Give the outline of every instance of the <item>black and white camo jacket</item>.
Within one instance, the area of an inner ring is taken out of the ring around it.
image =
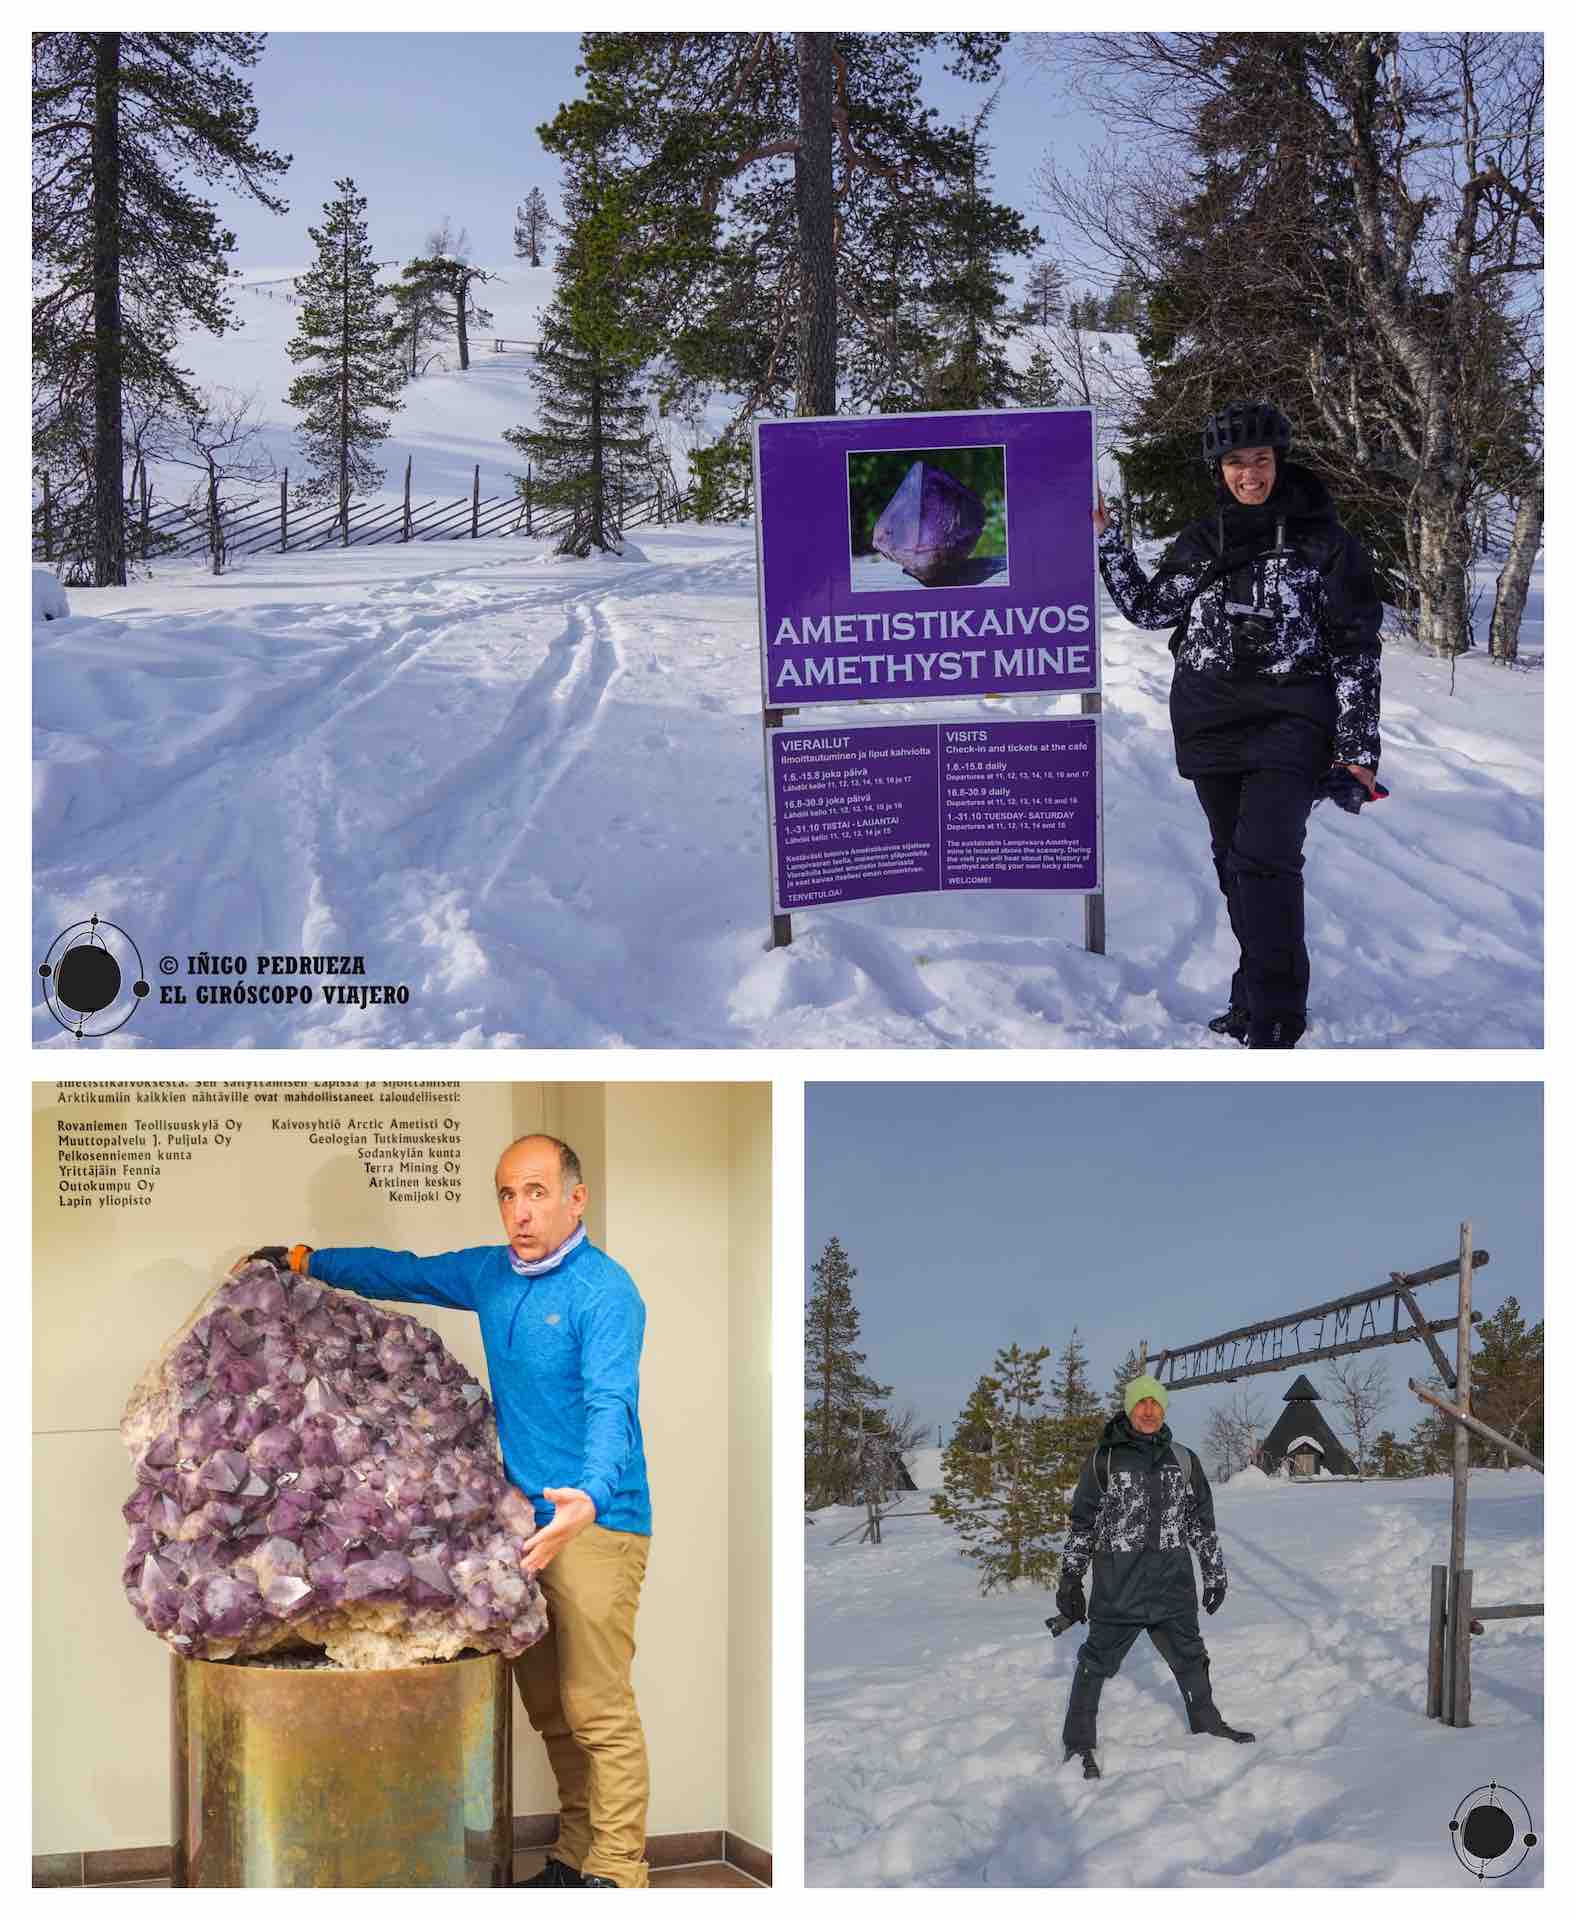
[[[1293,462],[1283,462],[1268,503],[1250,509],[1232,501],[1182,530],[1150,577],[1127,548],[1114,519],[1099,540],[1100,567],[1108,591],[1124,618],[1143,628],[1178,627],[1172,645],[1181,675],[1200,674],[1213,683],[1213,694],[1184,703],[1185,714],[1203,714],[1205,726],[1218,726],[1234,692],[1244,713],[1289,709],[1317,722],[1333,692],[1333,760],[1377,768],[1380,750],[1380,633],[1382,605],[1364,547],[1341,525],[1328,492],[1315,474]],[[1178,762],[1183,772],[1212,770],[1186,766],[1179,725]],[[1173,695],[1173,724],[1184,718]]]
[[[1196,1552],[1205,1584],[1226,1585],[1225,1565],[1214,1522],[1212,1492],[1196,1453],[1188,1476],[1172,1452],[1169,1426],[1152,1436],[1139,1435],[1123,1414],[1108,1422],[1099,1444],[1085,1465],[1073,1496],[1069,1531],[1062,1559],[1062,1575],[1081,1581],[1092,1561],[1094,1573],[1088,1608],[1091,1618],[1149,1622],[1197,1609],[1191,1556]]]

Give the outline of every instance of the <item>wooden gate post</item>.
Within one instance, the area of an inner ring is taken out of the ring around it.
[[[1437,1563],[1430,1571],[1429,1629],[1425,1709],[1427,1718],[1440,1718],[1443,1710],[1443,1673],[1445,1640],[1447,1567]]]
[[[1453,1577],[1450,1601],[1448,1645],[1450,1681],[1450,1708],[1447,1718],[1450,1726],[1464,1728],[1471,1725],[1471,1692],[1470,1669],[1473,1571],[1463,1568]]]
[[[404,495],[401,542],[408,543],[411,537],[411,516],[410,497],[413,455],[408,455],[404,478]]]
[[[473,468],[473,483],[471,513],[471,537],[474,541],[478,536],[479,492],[479,462]]]
[[[286,466],[280,488],[281,552],[288,552],[288,468]]]

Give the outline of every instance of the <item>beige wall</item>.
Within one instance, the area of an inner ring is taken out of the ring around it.
[[[370,1188],[358,1155],[271,1128],[270,1120],[346,1111],[332,1092],[309,1108],[227,1103],[184,1107],[58,1106],[54,1084],[34,1087],[34,1852],[158,1844],[168,1839],[167,1650],[137,1622],[116,1580],[126,1533],[118,1509],[133,1485],[117,1422],[133,1380],[226,1266],[255,1244],[271,1241],[405,1246],[422,1253],[498,1239],[491,1173],[500,1144],[538,1126],[567,1137],[580,1153],[592,1194],[587,1220],[594,1239],[631,1270],[649,1309],[641,1401],[654,1507],[652,1558],[640,1618],[636,1679],[653,1764],[652,1832],[727,1827],[769,1847],[769,1725],[754,1703],[742,1713],[734,1693],[769,1671],[770,1619],[766,1513],[756,1513],[754,1489],[768,1486],[769,1229],[760,1224],[770,1180],[769,1088],[622,1085],[466,1084],[446,1111],[459,1122],[459,1200],[414,1206]],[[230,1142],[165,1168],[145,1209],[61,1208],[58,1120],[211,1117]],[[516,1809],[548,1812],[557,1802],[540,1745],[516,1714]],[[481,1379],[486,1367],[473,1315],[413,1307]]]
[[[771,1619],[771,1292],[754,1284],[754,1275],[771,1269],[771,1087],[752,1083],[729,1089],[731,1313],[729,1323],[730,1401],[728,1719],[729,1735],[728,1830],[769,1850],[771,1846],[770,1736],[772,1689],[771,1663],[761,1658],[761,1634],[749,1624]]]

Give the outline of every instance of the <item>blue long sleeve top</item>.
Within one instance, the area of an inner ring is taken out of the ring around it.
[[[552,1271],[529,1277],[515,1273],[506,1246],[494,1245],[427,1257],[375,1248],[314,1249],[309,1259],[312,1276],[370,1299],[419,1303],[471,1310],[479,1316],[504,1465],[510,1481],[532,1500],[539,1525],[549,1523],[553,1509],[542,1497],[544,1487],[580,1487],[590,1496],[603,1527],[639,1534],[651,1532],[651,1506],[639,1413],[639,1366],[645,1322],[645,1307],[628,1272],[585,1240]]]

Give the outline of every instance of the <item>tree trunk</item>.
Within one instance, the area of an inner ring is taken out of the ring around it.
[[[339,455],[339,511],[342,546],[349,547],[350,460],[350,395],[350,240],[348,229],[342,241],[342,275],[341,294],[342,330],[339,386],[340,402]]]
[[[1418,495],[1420,522],[1418,540],[1420,601],[1418,631],[1419,644],[1437,655],[1448,657],[1466,652],[1472,643],[1467,581],[1471,554],[1470,527],[1454,490],[1438,482],[1425,482]]]
[[[800,91],[800,123],[794,170],[799,243],[800,302],[798,387],[795,407],[800,416],[836,414],[837,334],[832,154],[833,144],[833,100],[832,35],[824,33],[797,33]]]
[[[1541,540],[1544,514],[1543,481],[1541,468],[1536,482],[1523,493],[1518,506],[1506,561],[1496,581],[1496,593],[1490,628],[1490,658],[1508,663],[1518,657],[1519,628],[1526,602],[1530,576]]]
[[[120,194],[119,101],[121,34],[105,33],[96,36],[94,123],[91,141],[94,340],[94,585],[124,586],[127,582],[123,508],[122,369],[123,348],[120,289]]]
[[[466,308],[467,304],[467,285],[463,272],[457,279],[455,296],[456,310],[455,320],[460,366],[461,371],[469,370],[469,357]]]

